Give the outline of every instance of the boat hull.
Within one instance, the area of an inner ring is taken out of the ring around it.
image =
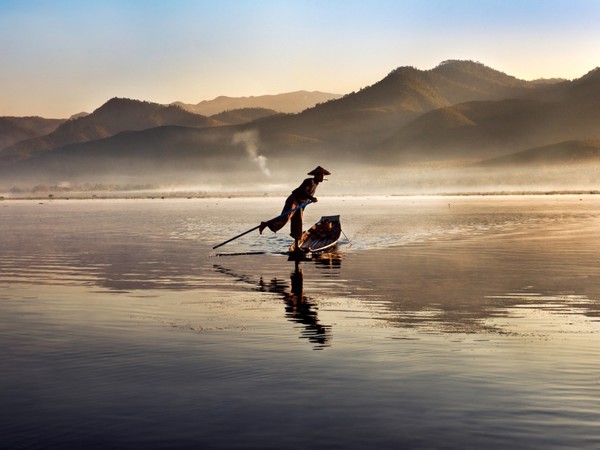
[[[333,216],[324,216],[310,228],[304,232],[298,244],[297,250],[294,242],[290,247],[290,252],[299,252],[317,254],[326,253],[331,251],[336,247],[342,232],[341,228],[340,215]]]

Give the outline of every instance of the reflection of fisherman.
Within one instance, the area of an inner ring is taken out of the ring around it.
[[[281,295],[285,303],[285,314],[288,319],[296,323],[303,325],[304,329],[301,333],[301,337],[307,339],[315,345],[314,349],[319,350],[328,346],[331,339],[331,326],[320,324],[318,318],[318,312],[315,305],[310,299],[304,295],[303,284],[303,272],[297,265],[295,271],[291,273],[291,287],[274,277],[269,283],[263,282],[262,277],[259,285],[259,289],[277,293]]]
[[[317,199],[314,195],[318,184],[323,181],[325,175],[330,175],[330,172],[319,166],[307,174],[314,177],[305,179],[299,187],[293,190],[291,194],[286,201],[282,213],[289,211],[308,201],[317,202]],[[267,227],[274,232],[280,230],[291,218],[291,231],[290,235],[295,239],[295,248],[298,249],[298,242],[302,235],[302,229],[303,207],[291,213],[265,222],[261,222],[259,229],[260,233]]]
[[[327,345],[329,341],[329,330],[330,326],[321,325],[318,320],[317,312],[312,309],[313,306],[304,295],[303,288],[303,272],[297,268],[291,275],[291,292],[284,293],[286,306],[286,315],[292,320],[305,326],[305,330],[302,335],[312,343],[319,345],[315,349],[320,349]]]
[[[294,272],[292,272],[290,277],[291,285],[277,278],[270,279],[270,282],[265,282],[261,276],[257,289],[262,292],[271,292],[279,294],[283,298],[285,305],[285,314],[286,318],[303,326],[301,333],[301,337],[316,345],[314,350],[320,350],[330,345],[331,337],[331,325],[324,325],[319,322],[318,315],[318,307],[312,299],[306,296],[303,289],[304,281],[303,273],[299,262],[296,262]],[[238,274],[221,266],[215,265],[215,269],[219,272],[233,277],[237,280],[252,284],[255,283],[247,276]],[[339,259],[335,265],[339,266]]]

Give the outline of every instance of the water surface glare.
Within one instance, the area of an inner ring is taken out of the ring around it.
[[[282,199],[66,200],[0,202],[0,356],[1,448],[347,448],[600,448],[600,197],[566,196],[324,197],[304,211],[307,225],[324,215],[340,214],[346,236],[334,255],[296,264],[280,253],[291,243],[287,228],[276,234],[254,232],[215,251],[211,247],[279,213]]]

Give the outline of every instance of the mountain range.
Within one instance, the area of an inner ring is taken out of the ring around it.
[[[125,99],[112,99],[88,115],[68,120],[35,119],[50,133],[31,136],[24,125],[19,143],[3,138],[0,153],[0,176],[4,185],[21,184],[119,180],[175,184],[199,182],[226,183],[229,174],[236,180],[280,182],[299,170],[320,164],[346,174],[397,168],[399,173],[410,167],[430,167],[438,166],[500,171],[528,165],[531,171],[550,165],[596,163],[600,157],[600,69],[596,68],[577,80],[521,80],[477,62],[449,60],[430,70],[401,66],[373,85],[340,97],[332,96],[299,112],[287,112],[268,107],[268,103],[227,103],[221,97],[220,111],[205,109],[210,115],[197,114],[193,108],[179,104],[162,105]],[[270,166],[271,178],[265,168],[266,162]],[[436,173],[428,169],[434,183]]]
[[[0,117],[0,150],[9,147],[19,142],[49,134],[55,130],[60,125],[66,121],[66,119],[47,119],[39,117]]]
[[[326,101],[339,98],[342,95],[314,91],[310,92],[306,91],[298,91],[283,94],[242,97],[234,97],[220,96],[212,100],[208,100],[202,101],[196,104],[188,104],[181,102],[175,102],[174,104],[190,112],[202,115],[209,116],[232,110],[251,108],[261,108],[274,110],[283,113],[298,113],[313,106],[318,103],[322,103]]]

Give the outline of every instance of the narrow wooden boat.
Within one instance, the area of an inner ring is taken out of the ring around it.
[[[315,254],[328,252],[335,248],[340,238],[342,232],[339,214],[332,216],[322,216],[320,220],[302,234],[298,247],[301,252]],[[295,243],[292,243],[289,250],[292,253],[296,252]]]

